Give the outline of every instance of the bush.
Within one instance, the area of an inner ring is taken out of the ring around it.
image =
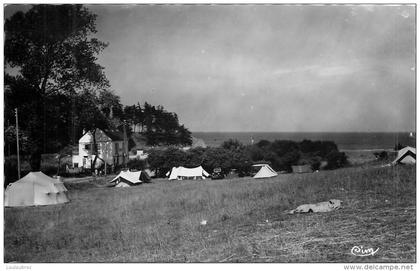
[[[319,170],[319,169],[321,165],[322,158],[319,156],[313,156],[309,157],[302,158],[298,161],[297,165],[310,165],[313,171]]]
[[[18,178],[17,165],[17,161],[16,157],[12,157],[14,158],[6,158],[4,162],[4,187],[7,187],[8,184],[12,182],[17,180]]]
[[[380,152],[374,152],[374,154],[377,160],[381,161],[389,159],[388,158],[388,153],[386,151],[382,151]]]
[[[285,140],[275,140],[271,145],[271,150],[279,156],[282,157],[280,156],[290,155],[290,153],[294,153],[299,152],[300,148],[298,143],[293,141]]]
[[[233,150],[239,150],[244,148],[244,145],[236,139],[230,139],[222,143],[221,147],[224,149]]]
[[[326,169],[334,169],[346,166],[348,164],[347,157],[344,152],[332,151],[326,157],[328,163],[326,167]]]
[[[233,167],[231,159],[231,153],[229,150],[222,148],[207,148],[205,153],[203,155],[203,162],[202,167],[207,171],[212,173],[213,169],[218,167],[222,169],[222,173],[225,174],[229,173],[230,169],[234,168]]]
[[[146,168],[147,164],[145,160],[135,159],[128,161],[127,166],[129,169],[144,170]],[[108,167],[107,168],[108,170]]]
[[[150,166],[151,170],[155,170],[157,177],[165,177],[165,174],[174,167],[182,166],[186,164],[187,156],[185,152],[179,149],[171,147],[165,150],[152,150],[149,154],[147,161]]]
[[[284,170],[290,172],[292,171],[292,165],[296,165],[298,162],[300,158],[300,154],[299,151],[292,151],[290,152],[289,152],[280,157],[280,164],[278,165],[277,170]]]
[[[273,168],[278,171],[283,170],[290,172],[292,171],[292,165],[301,164],[309,164],[313,170],[319,170],[322,160],[327,160],[329,164],[328,168],[331,169],[341,167],[347,164],[347,158],[344,153],[339,153],[335,143],[328,141],[314,141],[305,140],[300,143],[286,140],[277,140],[272,143],[266,140],[262,140],[256,144],[245,146],[237,140],[230,139],[222,144],[221,147],[196,148],[185,151],[175,148],[169,148],[165,150],[151,150],[147,161],[150,166],[151,170],[155,170],[158,177],[165,177],[165,174],[174,167],[182,166],[187,167],[191,167],[202,166],[207,172],[212,172],[214,168],[221,168],[223,174],[227,174],[234,168],[240,176],[246,176],[250,174],[252,165],[258,161],[266,161],[270,163]]]

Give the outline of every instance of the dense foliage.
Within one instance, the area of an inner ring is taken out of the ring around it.
[[[273,142],[263,140],[255,144],[246,146],[236,140],[231,139],[222,143],[220,147],[197,148],[188,150],[183,150],[175,148],[170,148],[163,150],[152,150],[148,158],[148,162],[152,170],[157,171],[157,176],[164,177],[167,172],[173,167],[183,166],[186,167],[195,167],[201,165],[207,172],[212,172],[214,168],[220,167],[225,175],[234,168],[241,176],[248,175],[251,171],[251,166],[255,163],[269,163],[275,170],[291,172],[292,170],[291,165],[310,165],[314,171],[321,168],[321,162],[326,161],[325,169],[333,169],[346,166],[348,162],[346,156],[343,152],[339,152],[335,143],[328,141],[315,141],[305,140],[298,142],[283,140],[277,140]]]
[[[191,145],[191,134],[184,126],[179,124],[177,114],[165,111],[162,106],[155,107],[145,102],[143,109],[139,104],[131,106],[123,106],[118,95],[111,89],[103,68],[97,62],[97,55],[106,48],[107,44],[94,38],[96,15],[81,5],[34,5],[29,11],[16,13],[5,21],[5,62],[6,66],[5,83],[5,123],[4,127],[5,137],[4,151],[8,156],[16,154],[15,107],[19,113],[19,134],[22,154],[30,154],[32,170],[39,170],[41,165],[41,153],[58,152],[67,146],[77,143],[84,130],[111,129],[122,131],[126,122],[128,135],[133,124],[138,124],[142,129],[134,132],[143,132],[149,145],[171,144],[180,145]]]

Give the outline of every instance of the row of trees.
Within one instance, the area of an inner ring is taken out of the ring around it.
[[[41,153],[57,152],[70,144],[76,143],[83,130],[110,129],[123,130],[125,120],[130,124],[139,124],[145,134],[148,144],[175,144],[184,145],[191,144],[191,134],[184,126],[179,124],[177,115],[166,111],[160,106],[156,107],[145,103],[142,109],[139,104],[132,106],[123,106],[119,97],[112,90],[104,72],[104,68],[97,63],[97,56],[108,44],[95,38],[96,28],[96,15],[81,5],[34,5],[29,11],[16,13],[5,21],[5,45],[4,49],[6,70],[5,77],[5,154],[10,155],[15,153],[15,137],[16,133],[14,109],[17,108],[19,112],[20,140],[23,153],[30,153],[32,170],[40,170]]]
[[[313,170],[318,170],[321,166],[322,161],[326,161],[325,169],[334,169],[347,165],[347,157],[343,152],[339,152],[335,143],[328,141],[314,141],[306,140],[299,142],[281,140],[277,140],[273,142],[263,140],[253,145],[244,145],[238,141],[232,139],[225,142],[219,147],[196,148],[185,151],[175,148],[170,148],[163,150],[154,150],[149,154],[148,163],[151,169],[156,171],[157,176],[163,177],[172,167],[182,166],[189,167],[195,167],[201,165],[206,170],[210,172],[216,167],[220,167],[225,174],[235,168],[240,175],[244,176],[250,173],[252,164],[262,162],[269,163],[277,171],[292,171],[291,165],[297,165],[310,164]]]

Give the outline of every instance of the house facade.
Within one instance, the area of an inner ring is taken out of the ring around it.
[[[105,161],[109,165],[114,165],[114,166],[123,164],[125,159],[128,159],[127,155],[124,150],[126,150],[123,135],[116,131],[103,131],[97,128],[95,132],[95,137],[98,150],[98,156],[95,167],[99,167],[103,165]],[[72,163],[74,168],[91,168],[91,165],[96,157],[93,153],[93,146],[94,142],[92,132],[88,131],[83,133],[83,136],[79,139],[78,146],[78,152],[73,154],[72,159]]]

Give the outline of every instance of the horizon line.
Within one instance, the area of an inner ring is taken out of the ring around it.
[[[191,133],[416,133],[416,129],[412,131],[191,131]]]

